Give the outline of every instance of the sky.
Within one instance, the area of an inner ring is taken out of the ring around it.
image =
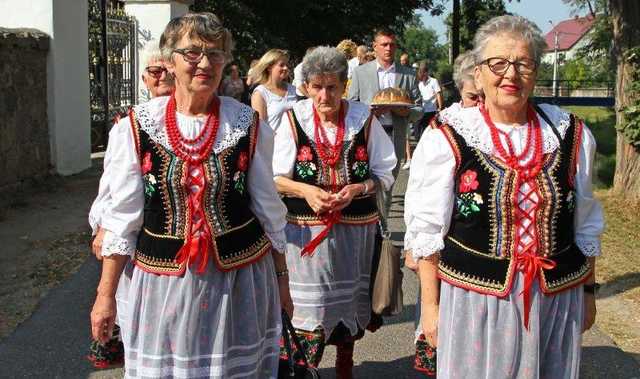
[[[555,23],[572,17],[571,8],[560,0],[523,0],[517,1],[513,0],[512,2],[505,1],[507,11],[527,18],[536,23],[544,34],[551,30],[552,26],[548,23],[551,21]],[[446,16],[451,10],[451,1],[449,1],[448,9],[443,15],[434,17],[427,12],[421,11],[419,13],[425,26],[433,29],[437,32],[440,44],[447,42],[446,31],[446,27],[443,22]]]

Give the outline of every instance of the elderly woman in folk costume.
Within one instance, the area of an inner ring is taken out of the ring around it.
[[[392,143],[376,119],[365,104],[341,99],[347,75],[347,60],[336,48],[318,47],[304,58],[302,71],[309,98],[299,102],[283,118],[275,138],[273,164],[276,186],[283,195],[288,209],[287,242],[287,261],[289,269],[289,280],[295,311],[291,322],[305,338],[312,364],[319,364],[325,344],[335,344],[337,348],[336,368],[337,378],[352,378],[354,341],[362,337],[370,321],[371,309],[369,290],[371,270],[378,216],[374,194],[378,185],[390,189],[394,179],[391,173],[397,162]]]
[[[461,97],[460,101],[452,104],[447,110],[447,112],[454,112],[462,108],[475,107],[482,98],[481,91],[477,90],[475,86],[474,76],[475,66],[473,54],[469,51],[458,56],[454,62],[453,79]],[[416,353],[414,361],[414,368],[418,371],[433,376],[435,375],[435,367],[436,359],[435,350],[426,342],[420,322],[420,311],[421,313],[420,300],[421,294],[419,289],[416,310]],[[411,254],[405,254],[405,266],[417,273],[418,265]],[[437,128],[437,122],[433,120],[431,126]],[[411,209],[407,209],[404,214],[410,216]]]
[[[167,25],[160,42],[167,68],[175,78],[176,90],[171,97],[159,97],[136,107],[110,132],[111,168],[107,173],[111,199],[102,216],[101,225],[105,232],[102,248],[103,268],[91,317],[93,337],[102,341],[109,339],[117,315],[125,348],[125,377],[217,377],[267,378],[277,376],[281,308],[292,314],[286,271],[285,208],[274,187],[271,167],[273,135],[271,129],[261,124],[254,110],[230,98],[215,96],[224,65],[230,59],[231,35],[212,13],[193,13],[174,19]]]
[[[164,66],[164,59],[158,47],[154,46],[145,50],[143,54],[146,65],[142,75],[142,80],[146,87],[149,98],[154,98],[160,96],[169,96],[174,89],[173,77],[169,74]],[[110,188],[107,174],[102,177],[100,181],[98,194],[91,207],[89,214],[89,222],[93,232],[92,250],[98,260],[102,260],[102,243],[105,231],[101,226],[102,215],[111,200]],[[98,368],[104,368],[114,364],[121,364],[125,353],[120,338],[119,327],[115,326],[112,338],[105,345],[97,340],[91,341],[89,359]],[[112,153],[105,153],[104,171],[110,171],[110,160]],[[113,149],[113,144],[108,144],[107,151]],[[117,116],[116,122],[120,120],[121,116]]]
[[[417,148],[405,198],[406,247],[417,261],[421,287],[421,327],[428,343],[437,347],[437,378],[579,378],[581,333],[593,324],[595,316],[594,280],[595,256],[600,254],[600,235],[603,229],[603,216],[600,204],[593,198],[591,182],[595,141],[587,127],[573,115],[553,105],[534,106],[530,100],[545,43],[537,27],[520,16],[502,16],[490,20],[477,31],[474,42],[475,84],[485,94],[485,101],[477,107],[448,109],[440,112],[438,128],[428,129]]]

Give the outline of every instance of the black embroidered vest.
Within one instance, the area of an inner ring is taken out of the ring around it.
[[[244,128],[247,132],[237,142],[218,153],[212,152],[208,160],[204,162],[204,173],[206,178],[204,202],[206,221],[212,233],[213,245],[212,254],[215,265],[222,271],[228,271],[253,263],[270,250],[271,244],[257,218],[249,208],[250,199],[247,187],[247,174],[257,138],[258,115],[249,108],[243,105],[235,128]],[[187,165],[171,151],[151,137],[131,111],[132,127],[140,159],[145,191],[144,222],[138,238],[135,255],[135,264],[145,271],[165,275],[183,275],[187,263],[178,264],[174,258],[184,243],[190,218],[187,193],[188,189],[183,185]]]
[[[289,120],[297,149],[297,153],[292,180],[320,187],[327,191],[331,191],[332,176],[333,174],[338,190],[348,184],[359,183],[370,178],[367,144],[371,118],[367,120],[359,132],[350,140],[345,142],[342,148],[342,157],[336,165],[335,170],[323,165],[318,155],[314,141],[308,137],[300,125],[293,110],[289,110],[286,114]],[[378,218],[375,195],[357,195],[348,206],[341,211],[340,223],[349,224],[367,224],[377,222]],[[287,221],[294,224],[303,225],[319,225],[324,224],[304,199],[284,196],[283,200],[288,210]]]
[[[516,269],[515,246],[516,229],[514,208],[510,199],[516,195],[516,173],[500,160],[468,145],[463,137],[448,125],[439,125],[440,131],[444,134],[452,148],[457,164],[455,175],[455,202],[449,230],[445,240],[445,248],[441,252],[439,264],[439,277],[453,285],[482,293],[503,297],[509,294]],[[536,179],[539,191],[539,205],[536,212],[538,243],[538,254],[555,262],[556,267],[548,270],[540,269],[540,285],[544,293],[549,294],[558,292],[576,285],[585,280],[592,270],[586,258],[574,243],[574,199],[575,195],[574,178],[583,125],[572,115],[571,121],[559,148],[552,152],[544,155],[544,165]]]

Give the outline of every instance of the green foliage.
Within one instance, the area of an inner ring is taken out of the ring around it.
[[[270,48],[281,48],[289,50],[295,58],[301,58],[308,47],[322,45],[335,45],[343,39],[348,38],[360,43],[370,41],[374,28],[387,27],[402,35],[406,23],[412,19],[415,9],[431,9],[433,14],[442,10],[441,0],[395,0],[392,7],[386,2],[375,2],[367,0],[352,0],[347,2],[343,0],[313,1],[292,0],[270,1],[206,0],[197,0],[190,8],[194,11],[210,11],[216,13],[222,20],[225,26],[231,30],[236,43],[235,57],[244,65],[252,59],[258,58]]]
[[[562,73],[558,77],[562,80],[589,81],[598,82],[614,81],[614,78],[610,69],[607,57],[601,55],[588,58],[584,57],[578,57],[574,59],[566,61],[562,66]]]
[[[582,119],[588,127],[595,139],[597,147],[594,162],[594,181],[597,187],[602,188],[612,186],[615,171],[616,157],[616,116],[614,108],[596,107],[572,106],[565,108]]]
[[[497,16],[503,15],[507,13],[503,0],[465,0],[461,2],[460,15],[460,29],[459,33],[460,43],[460,52],[473,48],[473,40],[476,30],[482,25],[490,19]],[[449,32],[452,26],[452,14],[449,14],[445,21]]]
[[[429,67],[435,67],[436,62],[446,57],[446,51],[444,47],[438,43],[438,39],[435,30],[423,26],[422,22],[418,19],[419,23],[408,26],[398,40],[398,46],[397,54],[404,53],[408,53],[411,62],[427,61]]]

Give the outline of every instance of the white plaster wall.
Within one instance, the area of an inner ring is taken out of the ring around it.
[[[0,0],[0,26],[11,28],[25,27],[38,29],[50,35],[51,41],[47,65],[47,92],[49,131],[51,146],[52,163],[59,174],[68,175],[79,172],[91,166],[90,151],[90,127],[88,61],[88,6],[86,1],[68,0]]]

